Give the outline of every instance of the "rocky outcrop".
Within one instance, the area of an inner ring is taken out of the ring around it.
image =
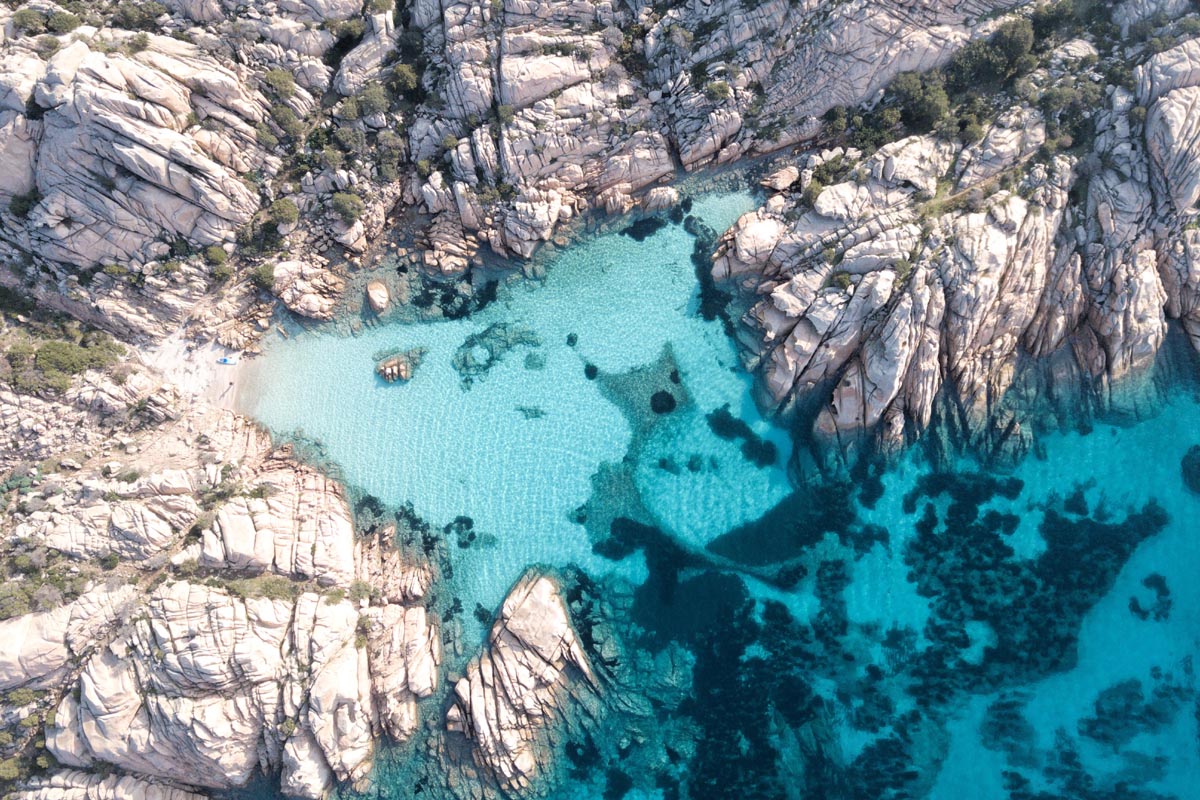
[[[495,252],[528,256],[563,221],[591,208],[622,214],[634,206],[635,195],[676,170],[677,163],[688,170],[782,147],[818,134],[821,114],[837,104],[854,105],[874,95],[901,71],[935,67],[971,38],[991,31],[978,20],[1020,4],[1013,0],[932,3],[852,2],[829,8],[819,3],[686,3],[666,10],[642,9],[636,13],[602,2],[556,6],[510,1],[487,8],[448,7],[439,20],[423,17],[427,52],[433,50],[433,83],[446,108],[420,108],[409,138],[414,158],[435,159],[448,136],[458,141],[449,153],[449,168],[436,178],[445,192],[421,192],[428,211],[457,215],[465,237],[487,241]],[[506,113],[491,130],[478,124],[497,103]],[[504,184],[516,190],[511,201],[495,203],[495,188]],[[888,59],[865,55],[887,51]]]
[[[142,421],[161,422],[176,416],[180,410],[177,390],[138,372],[132,373],[121,383],[101,373],[89,372],[73,383],[64,395],[53,397],[41,397],[14,392],[4,385],[0,386],[0,471],[10,470],[22,462],[39,461],[73,452],[92,450],[119,434],[125,434]]]
[[[523,577],[510,592],[489,635],[487,650],[472,660],[454,689],[455,699],[446,716],[447,730],[463,734],[470,744],[475,763],[505,791],[523,790],[546,767],[544,750],[540,747],[547,728],[567,712],[571,694],[598,688],[589,661],[578,640],[557,585],[549,578],[532,572]]]
[[[300,260],[287,260],[275,264],[273,272],[273,292],[292,311],[302,316],[316,319],[327,320],[332,318],[334,308],[343,287],[343,281],[321,265]]]
[[[251,171],[271,175],[279,162],[258,146],[255,127],[267,117],[267,103],[241,75],[199,47],[166,36],[151,36],[133,45],[132,33],[81,28],[61,39],[61,47],[45,62],[32,51],[32,36],[8,41],[0,55],[0,148],[6,169],[0,172],[0,206],[7,210],[0,225],[0,236],[55,273],[59,292],[77,315],[132,334],[159,333],[178,324],[210,282],[197,263],[178,270],[163,267],[173,259],[171,242],[198,247],[232,244],[236,230],[250,220],[260,206],[258,191],[241,178]],[[14,197],[21,197],[25,208],[9,207]]]
[[[236,599],[220,590],[181,581],[159,589],[149,598],[146,615],[85,664],[79,683],[79,700],[69,694],[61,703],[46,744],[62,764],[84,767],[98,759],[133,772],[215,789],[244,785],[263,763],[280,765],[280,754],[295,735],[310,736],[320,745],[316,753],[339,779],[361,777],[370,763],[373,712],[365,653],[354,646],[357,612],[347,601],[333,603],[309,593],[291,601],[262,598]],[[319,797],[328,786],[306,786],[304,796]]]
[[[713,265],[716,280],[735,283],[758,297],[743,320],[752,330],[747,358],[762,372],[768,403],[810,420],[815,434],[838,454],[872,447],[892,452],[930,424],[936,401],[944,394],[954,398],[960,420],[989,447],[1024,447],[1019,427],[1003,422],[999,402],[1012,380],[1022,337],[1037,316],[1047,284],[1054,281],[1056,242],[1072,177],[1072,162],[1060,157],[1044,165],[1026,165],[1042,134],[1036,113],[1014,109],[977,144],[964,148],[929,137],[908,138],[887,146],[853,170],[853,178],[821,190],[806,212],[797,198],[773,203],[743,219],[724,237]],[[995,179],[1008,171],[1011,189]]]
[[[108,636],[111,627],[124,620],[125,615],[140,604],[140,594],[134,586],[96,586],[73,602],[50,611],[38,612],[0,621],[0,636],[7,646],[0,654],[0,692],[20,687],[43,688],[53,685],[65,676],[72,660],[86,654],[95,644]]]
[[[46,777],[35,777],[25,786],[10,795],[15,800],[203,800],[205,796],[156,781],[127,776],[111,776],[105,777],[73,770],[63,770]]]
[[[1111,86],[1103,107],[1092,113],[1091,152],[1077,159],[1040,154],[1048,135],[1037,111],[1017,106],[998,116],[979,142],[965,147],[921,136],[890,144],[812,198],[811,209],[793,192],[807,188],[814,168],[847,160],[842,150],[809,155],[806,162],[771,176],[765,183],[779,193],[725,235],[714,261],[714,278],[740,287],[749,306],[743,340],[748,363],[763,374],[766,402],[808,421],[818,441],[831,446],[818,461],[829,469],[828,453],[892,452],[936,424],[955,433],[955,441],[998,459],[1017,458],[1031,446],[1032,434],[1023,421],[1038,403],[1043,417],[1069,423],[1078,403],[1058,407],[1051,385],[1083,385],[1089,407],[1135,416],[1145,410],[1135,377],[1148,369],[1167,336],[1167,318],[1180,318],[1195,339],[1200,275],[1194,266],[1199,140],[1190,111],[1200,90],[1200,50],[1194,40],[1153,56],[1135,71],[1136,93]],[[1052,60],[1060,76],[1094,51],[1068,43]],[[1008,392],[1020,375],[1041,374],[1046,391],[1017,398]],[[1055,73],[1042,70],[1028,80],[1045,90]]]
[[[354,533],[350,513],[339,486],[318,472],[285,459],[276,458],[268,460],[251,478],[244,495],[233,498],[216,510],[211,526],[202,532],[200,565],[255,574],[272,571],[301,579],[311,578],[323,585],[348,585],[354,575]]]
[[[222,789],[240,786],[262,770],[278,770],[289,795],[322,798],[335,781],[359,781],[369,773],[378,737],[408,738],[418,727],[417,701],[436,692],[441,654],[440,626],[423,601],[433,577],[427,566],[395,548],[395,527],[358,538],[341,486],[275,448],[263,431],[228,412],[198,404],[122,441],[123,461],[108,461],[99,453],[21,491],[19,509],[5,519],[17,539],[81,561],[112,557],[105,569],[119,573],[111,584],[93,586],[69,604],[0,621],[0,629],[15,645],[0,661],[0,689],[46,688],[55,699],[55,715],[45,731],[46,746],[60,764],[85,770],[107,763],[134,777],[117,792],[150,778],[146,792],[170,792],[175,785]],[[61,790],[65,796],[106,797],[111,786],[85,782],[72,772],[27,787],[33,798]],[[157,578],[154,588],[139,585],[139,572]]]

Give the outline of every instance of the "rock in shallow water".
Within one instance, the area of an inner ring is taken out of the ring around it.
[[[461,733],[470,741],[475,764],[492,775],[504,790],[526,789],[544,766],[540,744],[545,728],[564,713],[564,704],[572,684],[580,675],[588,685],[596,685],[591,667],[574,630],[558,586],[550,578],[530,572],[520,580],[507,597],[489,637],[489,649],[471,661],[463,678],[455,685],[455,700],[446,716],[447,730]]]

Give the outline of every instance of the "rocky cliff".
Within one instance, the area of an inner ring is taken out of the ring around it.
[[[811,429],[821,467],[836,469],[848,453],[894,453],[934,426],[1001,462],[1020,458],[1032,446],[1031,401],[1069,417],[1087,406],[1136,416],[1145,398],[1133,390],[1166,339],[1168,318],[1179,319],[1195,335],[1192,298],[1195,204],[1192,96],[1197,51],[1195,40],[1145,56],[1131,76],[1131,88],[1110,85],[1088,117],[1091,133],[1085,141],[1056,147],[1040,108],[1020,104],[1004,109],[969,144],[936,136],[909,137],[883,146],[870,157],[841,148],[810,154],[764,181],[773,194],[761,209],[743,218],[725,235],[714,258],[714,279],[737,288],[744,308],[742,342],[746,362],[763,375],[765,401]],[[1074,69],[1094,70],[1088,79],[1103,84],[1092,45],[1076,40],[1050,55],[1048,66],[1030,75],[1025,90],[1047,99]],[[1040,383],[1034,398],[1009,389],[1033,372]],[[815,175],[841,175],[827,187]]]

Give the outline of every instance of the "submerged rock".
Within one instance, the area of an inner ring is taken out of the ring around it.
[[[1182,458],[1181,469],[1183,481],[1187,488],[1193,492],[1200,494],[1200,445],[1193,445]]]

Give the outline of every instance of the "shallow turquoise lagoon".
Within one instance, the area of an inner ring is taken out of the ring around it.
[[[642,240],[612,232],[574,246],[553,259],[544,280],[510,283],[492,304],[467,319],[374,326],[353,337],[323,327],[275,342],[248,368],[256,394],[240,398],[244,409],[277,432],[317,439],[349,483],[393,506],[407,503],[436,528],[470,516],[477,539],[464,549],[448,534],[454,567],[451,590],[466,608],[496,609],[510,585],[529,564],[578,565],[590,575],[672,587],[675,607],[637,599],[631,613],[648,633],[647,650],[675,640],[694,652],[694,703],[637,722],[645,743],[628,751],[620,721],[596,732],[593,760],[549,792],[560,798],[795,797],[810,800],[876,800],[909,797],[937,800],[1190,800],[1200,796],[1200,706],[1192,662],[1200,652],[1200,499],[1183,486],[1179,460],[1200,438],[1200,406],[1194,385],[1174,387],[1158,415],[1134,425],[1043,436],[1041,455],[1000,476],[965,458],[952,473],[936,473],[914,452],[882,475],[883,492],[874,504],[847,501],[854,520],[808,532],[797,581],[694,556],[738,526],[753,522],[791,495],[788,436],[760,416],[724,325],[701,319],[692,252],[696,239],[680,224],[668,224]],[[580,508],[638,511],[647,528],[691,554],[657,575],[645,541],[605,558],[593,551],[597,533],[580,522]],[[522,340],[467,386],[453,360],[489,356],[477,337],[501,323]],[[386,385],[372,373],[377,351],[415,347],[428,350],[410,383]],[[736,437],[717,436],[710,417],[724,407],[777,452],[773,463],[755,464]],[[719,232],[754,204],[748,193],[697,199],[692,213]],[[423,749],[417,745],[380,776],[381,797],[402,797]],[[672,409],[652,409],[645,399],[673,368]],[[714,612],[712,627],[698,632],[672,620],[693,614],[690,604]],[[688,747],[664,746],[680,720],[695,738]],[[480,626],[468,632],[467,653],[484,634]],[[846,498],[856,489],[834,485],[824,491]]]
[[[619,567],[593,555],[586,531],[570,517],[592,494],[591,478],[603,462],[621,462],[632,442],[630,420],[584,372],[589,363],[605,374],[622,373],[655,362],[670,345],[690,403],[672,414],[669,439],[646,442],[646,462],[636,469],[637,489],[660,525],[681,539],[699,545],[735,525],[761,515],[789,491],[785,467],[790,448],[785,435],[758,417],[734,347],[719,321],[706,322],[697,315],[698,289],[691,258],[695,239],[676,223],[640,242],[619,233],[606,234],[573,248],[554,261],[544,281],[517,283],[501,290],[501,298],[468,319],[432,323],[381,325],[351,338],[320,329],[271,344],[266,356],[247,367],[254,395],[240,398],[241,408],[280,435],[298,433],[321,442],[349,483],[391,505],[411,502],[419,516],[440,527],[463,515],[472,519],[479,544],[456,553],[455,590],[469,610],[476,602],[493,609],[528,564],[576,564],[602,574],[618,567],[635,581],[645,578],[635,559]],[[451,362],[464,341],[500,322],[536,333],[541,346],[514,348],[467,388]],[[760,468],[742,457],[738,443],[714,436],[704,415],[727,404],[760,435],[775,440],[779,454],[774,467]],[[410,383],[390,385],[375,377],[373,354],[391,347],[424,347],[428,351]],[[718,232],[755,205],[750,193],[730,193],[696,200],[692,213]],[[660,469],[657,454],[668,448],[703,457],[702,471]]]

